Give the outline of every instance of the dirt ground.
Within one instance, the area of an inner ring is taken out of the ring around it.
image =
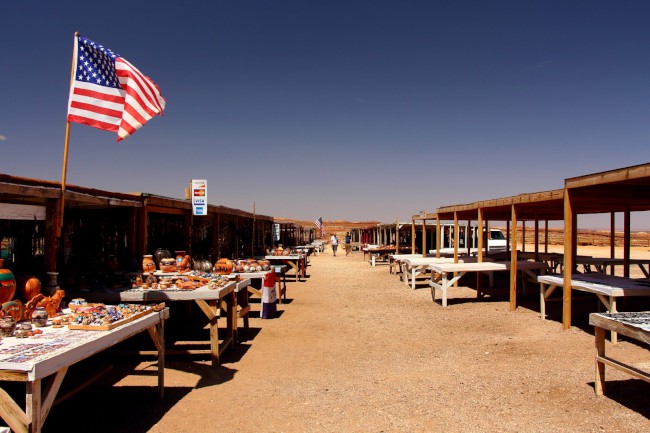
[[[243,341],[224,354],[222,366],[212,368],[205,358],[168,358],[166,373],[166,399],[156,399],[156,364],[151,360],[131,364],[121,351],[110,352],[110,358],[90,360],[91,369],[107,361],[113,364],[112,372],[52,410],[43,430],[47,432],[90,430],[97,432],[438,432],[650,432],[650,384],[608,368],[605,396],[597,397],[593,391],[594,371],[593,329],[588,325],[587,314],[597,309],[596,297],[574,301],[574,328],[562,331],[560,302],[549,303],[549,320],[540,320],[538,294],[522,300],[516,311],[508,311],[507,280],[499,280],[488,298],[477,300],[475,291],[466,286],[451,291],[448,309],[432,302],[429,288],[409,289],[382,264],[372,268],[358,251],[348,258],[341,251],[336,258],[330,251],[312,258],[306,281],[288,283],[288,303],[279,306],[280,316],[271,320],[251,319],[251,329],[242,332]],[[618,345],[608,345],[609,355],[650,365],[649,349],[622,338]],[[619,310],[645,308],[650,306],[630,302]],[[634,252],[633,257],[650,257],[647,247]],[[608,255],[609,250],[594,249],[594,254]],[[169,332],[179,324],[172,319],[168,323]]]

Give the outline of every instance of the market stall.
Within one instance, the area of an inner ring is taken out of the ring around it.
[[[447,292],[450,287],[467,273],[478,273],[509,272],[514,268],[531,277],[537,279],[535,272],[544,272],[548,267],[545,262],[524,261],[510,262],[487,262],[468,263],[444,263],[429,265],[431,272],[431,279],[429,283],[431,290],[432,299],[435,303],[436,295],[436,289],[440,290],[442,294],[442,306],[447,307]],[[477,291],[477,297],[481,296],[480,286]],[[452,278],[448,278],[449,274],[453,274]]]
[[[186,301],[194,302],[205,315],[209,322],[209,350],[199,349],[184,349],[182,344],[177,344],[169,347],[168,354],[209,354],[213,366],[219,365],[222,353],[230,347],[234,346],[236,329],[236,317],[237,313],[236,290],[246,288],[250,283],[250,279],[243,279],[239,281],[231,281],[220,287],[211,288],[208,284],[190,290],[174,288],[166,289],[146,289],[140,288],[112,291],[107,290],[102,292],[86,292],[82,294],[87,301],[112,302],[136,302],[149,303],[165,301],[173,302]],[[225,316],[227,325],[223,328],[224,338],[220,340],[219,335],[218,319]]]
[[[596,351],[595,362],[596,362],[594,387],[596,395],[603,395],[605,387],[605,371],[606,365],[625,372],[636,378],[650,382],[650,373],[634,366],[631,363],[609,357],[606,353],[606,347],[605,334],[608,329],[613,333],[619,333],[647,345],[650,344],[650,312],[644,312],[622,313],[591,313],[589,317],[589,323],[595,327],[595,343]]]
[[[273,266],[280,266],[285,265],[289,271],[293,271],[295,275],[296,281],[300,281],[300,277],[305,278],[306,276],[306,260],[304,254],[291,254],[289,255],[281,255],[277,256],[273,255],[269,255],[265,256],[266,260],[270,261]]]
[[[17,402],[13,400],[5,390],[0,387],[0,415],[14,432],[39,432],[45,422],[69,367],[126,339],[147,330],[157,348],[158,362],[158,395],[162,398],[164,394],[164,370],[165,366],[164,327],[165,320],[169,318],[169,308],[164,308],[157,311],[151,309],[134,320],[130,320],[109,330],[70,329],[66,326],[56,328],[50,324],[39,329],[42,333],[27,338],[7,337],[3,338],[0,350],[0,381],[25,382],[25,409]]]

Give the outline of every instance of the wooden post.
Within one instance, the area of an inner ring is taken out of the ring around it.
[[[145,198],[142,208],[139,209],[137,213],[138,217],[138,242],[137,249],[143,254],[147,254],[148,240],[148,208],[147,201]]]
[[[539,261],[539,220],[535,217],[534,224],[534,259],[535,261]]]
[[[507,242],[506,243],[506,251],[510,251],[511,241],[511,232],[510,219],[508,219],[506,223],[506,229],[507,233],[506,234],[506,238]],[[515,236],[516,238],[516,233]]]
[[[610,256],[611,258],[615,258],[615,243],[616,239],[615,228],[615,212],[611,212],[610,217]],[[610,269],[610,273],[611,275],[615,275],[615,268],[613,265]]]
[[[423,257],[426,257],[428,252],[426,246],[427,242],[426,221],[426,216],[425,214],[422,220],[422,251]]]
[[[479,207],[477,211],[477,216],[478,224],[477,228],[478,246],[477,244],[478,252],[478,262],[483,262],[484,235],[483,224],[483,210]]]
[[[630,259],[631,237],[631,231],[630,210],[626,209],[624,213],[624,248],[623,246],[624,276],[625,278],[629,278],[630,270]]]
[[[415,226],[415,220],[416,219],[412,218],[411,231],[411,253],[414,254],[415,252],[415,243],[416,243],[415,239],[416,235]]]
[[[251,257],[252,259],[255,255],[255,248],[256,238],[255,240],[256,234],[256,209],[255,200],[253,203],[253,216],[252,231],[251,252]]]
[[[563,329],[569,329],[571,326],[571,297],[572,299],[571,277],[573,270],[574,256],[573,233],[575,230],[574,223],[576,222],[571,203],[569,189],[565,187],[564,194],[564,259],[563,303]]]
[[[525,252],[526,250],[526,221],[524,220],[522,220],[522,252]],[[517,232],[516,229],[513,229],[513,230],[515,234],[515,237]]]
[[[47,272],[57,272],[57,247],[58,243],[56,234],[57,230],[56,226],[58,222],[56,218],[57,214],[58,199],[47,199],[46,204],[45,236],[45,268]]]
[[[395,230],[395,240],[396,250],[396,254],[399,254],[399,217],[396,217]]]
[[[441,226],[439,217],[437,217],[436,222],[436,257],[440,258],[441,240]]]
[[[138,257],[144,254],[144,252],[140,253],[137,248],[138,248],[138,235],[137,237],[138,229],[138,208],[135,207],[128,210],[128,222],[126,230],[127,230],[126,237],[127,235],[127,249],[132,257]]]
[[[184,235],[186,240],[185,243],[185,249],[189,255],[193,254],[192,248],[192,244],[193,236],[192,238],[193,226],[193,218],[194,218],[192,209],[189,209],[189,211],[185,213],[184,220]]]
[[[457,213],[458,212],[454,211],[454,263],[458,263],[458,251],[459,233],[458,218]]]
[[[515,205],[513,204],[511,207],[511,211],[512,231],[513,235],[511,241],[512,246],[511,248],[511,252],[510,287],[510,311],[516,310],[517,304],[516,298],[517,270],[517,235],[516,237],[517,229],[517,214]]]
[[[467,256],[471,255],[471,222],[468,218],[467,222],[467,226],[465,232],[465,242],[467,249]]]
[[[548,220],[545,220],[545,242],[544,247],[545,245],[544,252],[547,253],[548,253],[549,235],[549,227]]]

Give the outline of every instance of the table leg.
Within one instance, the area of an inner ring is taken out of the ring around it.
[[[211,363],[212,366],[218,366],[220,363],[220,352],[218,330],[218,316],[216,315],[217,305],[217,301],[211,301],[209,305],[214,315],[210,318],[209,316],[209,335],[210,341]]]
[[[236,315],[234,331],[235,340],[239,341],[238,332],[238,327],[237,323],[239,318],[243,319],[243,327],[248,330],[249,326],[249,315],[250,311],[249,298],[249,293],[248,289],[243,289],[236,293],[236,303],[235,307]]]
[[[288,262],[294,270],[296,275],[296,281],[300,281],[300,272],[299,265],[297,262],[295,263],[292,261],[288,261]]]
[[[443,307],[447,307],[447,294],[448,282],[446,273],[443,273],[442,276],[441,286],[442,296],[442,305]]]
[[[158,394],[160,399],[164,398],[164,381],[165,359],[164,322],[162,319],[161,322],[147,329],[150,336],[157,349],[158,353]]]
[[[609,308],[610,313],[616,313],[617,311],[617,302],[615,297],[614,296],[610,296],[610,310]],[[612,343],[613,344],[617,344],[617,332],[611,330],[610,335],[610,339]]]
[[[595,391],[596,395],[603,395],[604,391],[605,381],[605,364],[599,360],[600,358],[605,357],[605,330],[599,327],[595,327],[595,344],[596,354],[595,361],[596,359],[595,368]]]
[[[228,301],[227,320],[227,327],[230,331],[230,346],[233,347],[235,346],[235,334],[237,330],[237,307],[236,294],[233,290],[227,297]]]
[[[27,388],[26,395],[26,412],[27,416],[30,421],[29,430],[31,432],[40,432],[42,427],[41,410],[41,380],[37,380],[33,382],[27,382],[26,387]]]
[[[545,309],[545,304],[544,287],[544,283],[540,283],[540,311],[541,319],[545,321],[546,316]]]
[[[0,416],[14,432],[28,432],[30,429],[30,419],[22,409],[7,393],[4,389],[0,388]]]

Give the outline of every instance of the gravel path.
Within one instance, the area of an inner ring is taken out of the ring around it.
[[[117,367],[113,382],[95,385],[53,410],[45,431],[59,431],[73,419],[98,420],[93,431],[210,432],[478,432],[650,432],[650,385],[609,369],[606,396],[596,397],[593,390],[593,337],[584,313],[577,308],[578,326],[562,332],[559,303],[550,306],[550,320],[541,321],[535,295],[514,312],[509,311],[503,282],[501,293],[477,302],[474,290],[462,287],[450,293],[450,306],[445,309],[432,302],[428,288],[409,289],[383,265],[371,268],[360,253],[332,257],[329,251],[311,259],[307,281],[287,283],[289,303],[280,306],[281,316],[271,320],[250,319],[252,328],[243,334],[245,340],[224,356],[224,364],[216,369],[201,359],[169,359],[166,373],[167,397],[162,403],[154,398],[155,368],[151,362],[139,363],[136,375]],[[610,349],[610,354],[648,362],[648,349],[624,341]],[[588,310],[596,305],[593,299],[578,303]]]

